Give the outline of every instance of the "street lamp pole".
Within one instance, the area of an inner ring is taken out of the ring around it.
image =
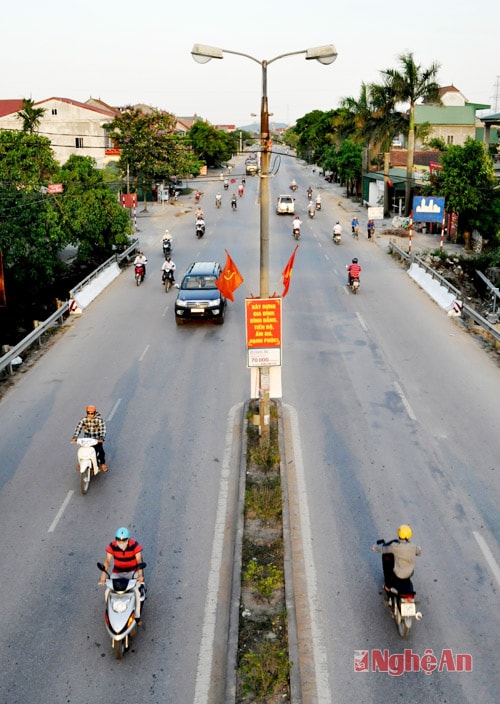
[[[269,64],[286,57],[299,54],[306,54],[306,60],[314,59],[325,65],[333,63],[337,57],[337,51],[333,45],[329,45],[286,53],[275,57],[270,60],[259,60],[249,54],[195,43],[191,52],[194,59],[200,63],[205,63],[213,59],[222,59],[224,53],[238,55],[249,59],[259,64],[262,71],[262,92],[260,122],[261,161],[260,188],[260,298],[269,298],[269,169],[271,146],[271,136],[269,130],[269,116],[267,90],[267,68]],[[259,387],[260,401],[259,406],[261,441],[265,442],[269,438],[270,428],[270,388],[269,367],[259,367]]]

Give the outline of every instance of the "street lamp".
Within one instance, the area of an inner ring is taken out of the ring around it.
[[[333,63],[337,57],[337,51],[333,45],[328,45],[281,54],[270,60],[259,60],[249,54],[195,43],[191,52],[194,59],[199,63],[206,63],[212,59],[223,59],[225,53],[241,56],[251,60],[260,65],[262,70],[262,92],[260,122],[261,163],[260,186],[260,298],[267,298],[269,294],[269,165],[271,145],[267,91],[267,68],[271,63],[286,57],[305,53],[306,60],[316,60],[325,65]],[[260,400],[259,404],[261,439],[266,440],[269,436],[270,411],[269,376],[269,367],[259,367],[259,386]]]

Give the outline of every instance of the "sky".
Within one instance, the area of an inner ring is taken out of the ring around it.
[[[333,43],[339,55],[330,66],[304,60],[304,54],[283,58],[267,66],[267,91],[270,122],[290,125],[310,111],[336,109],[344,96],[358,98],[362,83],[380,82],[382,69],[399,69],[398,56],[412,51],[416,62],[426,69],[435,62],[441,65],[436,79],[441,86],[453,84],[471,102],[492,105],[483,114],[500,113],[500,0],[461,0],[422,0],[404,3],[334,0],[257,0],[241,3],[198,0],[145,3],[129,0],[73,0],[67,4],[56,0],[25,0],[20,4],[9,2],[2,12],[0,99],[31,98],[36,102],[53,96],[85,101],[92,96],[114,106],[144,103],[181,117],[196,114],[214,124],[248,125],[258,121],[262,92],[262,62],[288,53]],[[255,61],[230,54],[202,65],[195,62],[190,51],[196,42],[250,55]]]

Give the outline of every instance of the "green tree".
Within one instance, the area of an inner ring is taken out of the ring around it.
[[[187,177],[198,167],[185,139],[174,133],[175,119],[172,114],[155,110],[147,114],[135,108],[128,108],[105,127],[114,141],[120,149],[119,165],[123,173],[146,191],[151,187],[155,180],[169,180],[175,175]]]
[[[189,142],[196,156],[209,167],[218,167],[230,160],[233,154],[238,151],[238,133],[228,133],[222,130],[218,130],[211,125],[199,120],[194,123],[190,129],[187,136]]]
[[[458,213],[458,227],[460,232],[471,231],[476,228],[488,239],[493,238],[498,244],[500,221],[500,195],[495,188],[497,184],[492,161],[483,144],[469,137],[463,146],[457,145],[450,145],[441,157],[442,171],[437,171],[433,191],[435,195],[444,196],[447,211]]]
[[[23,122],[23,131],[31,134],[38,129],[42,118],[47,110],[42,107],[35,107],[35,103],[33,100],[24,98],[23,101],[23,106],[21,110],[16,113],[17,117]]]
[[[409,103],[408,122],[408,137],[405,197],[405,215],[409,214],[411,207],[411,194],[415,139],[415,105],[418,100],[424,99],[428,101],[439,103],[439,86],[435,79],[439,69],[439,64],[435,63],[426,69],[415,63],[413,52],[409,52],[399,57],[400,69],[387,69],[381,72],[384,79],[384,86],[393,97],[395,102]]]
[[[58,169],[58,165],[54,157],[49,139],[35,134],[17,131],[0,131],[0,181],[4,186],[16,189],[30,190],[34,189],[39,190],[41,186],[47,184]]]
[[[128,210],[123,208],[105,182],[103,172],[96,168],[94,158],[72,155],[60,170],[59,177],[64,186],[64,196],[56,196],[61,215],[61,224],[70,242],[78,248],[78,259],[87,263],[91,262],[100,263],[112,254],[114,247],[120,248],[128,244],[131,231],[131,222]]]
[[[351,139],[345,139],[337,153],[336,160],[337,171],[342,183],[346,184],[347,195],[356,195],[357,190],[361,180],[362,158],[362,150],[360,146],[355,144]]]

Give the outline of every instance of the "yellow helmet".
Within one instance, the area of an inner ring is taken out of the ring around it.
[[[398,537],[402,540],[410,540],[412,536],[412,530],[410,526],[406,524],[403,524],[399,526],[398,531]]]

